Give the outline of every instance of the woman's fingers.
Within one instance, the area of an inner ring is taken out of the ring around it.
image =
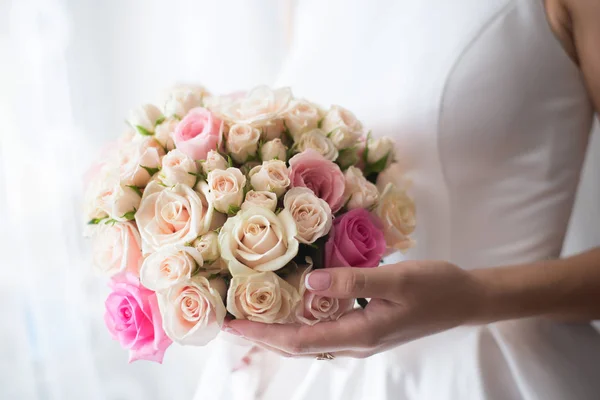
[[[322,322],[313,326],[292,324],[266,324],[242,320],[235,320],[226,323],[224,329],[229,332],[253,341],[260,345],[261,343],[291,355],[312,354],[357,348],[370,348],[376,344],[376,333],[362,310],[356,310],[333,322]]]
[[[333,268],[321,269],[311,272],[306,278],[305,284],[310,291],[326,296],[337,298],[382,298],[387,299],[395,295],[403,279],[402,268],[400,264],[388,265],[376,268]]]

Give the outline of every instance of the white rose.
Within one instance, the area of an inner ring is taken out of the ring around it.
[[[318,108],[310,102],[303,100],[294,100],[290,106],[284,117],[286,126],[294,139],[297,141],[301,133],[317,128],[321,117]]]
[[[177,119],[170,117],[155,127],[155,133],[154,138],[165,148],[169,151],[174,149],[175,147],[173,136],[173,134],[179,122]]]
[[[377,180],[376,184],[381,194],[384,190],[390,183],[395,185],[398,189],[407,190],[411,185],[411,181],[405,175],[405,171],[401,167],[399,163],[394,162],[386,168],[377,176]]]
[[[383,191],[374,213],[380,218],[383,223],[385,237],[387,246],[401,251],[406,250],[414,245],[414,241],[408,236],[414,232],[416,225],[416,209],[414,203],[404,190],[400,190],[390,182]]]
[[[335,145],[339,150],[354,146],[358,140],[363,134],[363,126],[350,111],[339,106],[332,106],[324,118],[321,126],[322,130],[328,134]]]
[[[393,160],[394,156],[394,147],[395,145],[394,140],[388,137],[380,137],[382,138],[373,139],[369,140],[368,144],[367,163],[370,164],[374,164],[386,157],[385,164],[381,166],[380,170],[374,172],[380,172],[384,168],[391,164]]]
[[[100,196],[99,200],[100,208],[112,219],[121,222],[132,220],[135,213],[140,206],[141,197],[136,190],[119,182],[110,187],[107,187]]]
[[[164,119],[162,112],[159,108],[151,104],[145,104],[131,111],[126,121],[141,134],[145,136],[149,136],[154,134],[156,125]]]
[[[302,243],[309,244],[313,243],[319,238],[328,234],[332,225],[332,213],[330,207],[327,202],[317,197],[310,189],[303,187],[296,187],[291,189],[285,194],[284,201],[284,208],[289,211],[295,221],[298,232],[296,238]]]
[[[275,212],[277,205],[277,197],[275,193],[268,191],[257,191],[251,190],[246,193],[245,200],[241,207],[242,210],[246,210],[250,207],[258,206],[269,210]]]
[[[145,187],[152,177],[150,173],[160,168],[161,162],[161,157],[165,154],[163,148],[152,138],[143,138],[145,139],[133,141],[119,150],[120,175],[120,179],[123,184],[137,186],[139,189]]]
[[[207,155],[206,160],[202,161],[201,164],[203,172],[208,175],[211,171],[216,170],[224,170],[228,168],[228,164],[224,157],[218,152],[214,150],[210,150]]]
[[[275,120],[270,120],[261,126],[261,139],[268,141],[273,140],[277,138],[280,138],[285,129],[284,122],[282,119],[273,119]]]
[[[341,299],[320,295],[307,290],[305,283],[305,278],[311,271],[311,267],[300,266],[296,271],[285,277],[286,282],[298,290],[301,300],[299,305],[295,310],[295,322],[297,322],[309,325],[313,325],[319,322],[331,321],[335,321],[348,312],[352,311],[354,305],[355,299]]]
[[[289,211],[283,210],[278,215],[267,209],[260,207],[250,207],[245,210],[241,210],[236,216],[228,219],[219,233],[219,242],[221,253],[221,257],[227,264],[232,275],[236,275],[256,271],[275,271],[283,267],[297,255],[299,245],[296,236],[297,232],[296,225]]]
[[[226,295],[226,285],[222,278],[208,279],[202,276],[195,276],[190,279],[170,287],[167,291],[159,294],[158,299],[159,306],[162,317],[162,325],[168,337],[174,341],[183,345],[202,346],[207,344],[219,334],[226,314],[226,310],[223,301]]]
[[[250,157],[256,155],[260,138],[260,132],[258,129],[246,124],[235,124],[230,127],[227,137],[226,147],[232,158],[238,163],[243,163]]]
[[[272,160],[268,161],[264,161],[261,165],[255,167],[250,170],[249,175],[251,184],[254,189],[260,191],[272,191],[279,197],[284,194],[290,184],[289,172],[285,162],[281,160]]]
[[[155,182],[151,182],[145,190],[140,206],[135,217],[143,242],[144,253],[155,251],[166,245],[182,245],[191,242],[201,235],[212,229],[214,210],[208,191],[208,186],[204,182],[198,185],[201,190],[196,191],[185,185],[178,184],[169,189]]]
[[[213,204],[216,210],[222,213],[233,213],[232,209],[240,207],[243,201],[246,178],[238,168],[229,168],[225,170],[213,170],[208,175],[208,184],[211,195],[213,199]]]
[[[108,224],[99,223],[95,228],[92,235],[92,245],[93,265],[98,272],[104,275],[111,276],[117,273],[127,271],[137,275],[142,260],[141,245],[141,239],[136,227],[132,222],[122,222],[124,223]]]
[[[277,159],[283,161],[287,161],[287,149],[280,139],[276,138],[265,143],[261,146],[260,150],[261,160],[266,161]]]
[[[177,245],[171,245],[162,248],[146,257],[142,265],[140,272],[140,282],[147,288],[154,291],[161,291],[189,279],[196,270],[203,266],[203,260],[202,256],[195,248]]]
[[[88,172],[89,182],[86,182],[87,186],[85,191],[84,200],[84,214],[85,222],[102,219],[108,217],[107,211],[103,208],[102,197],[106,191],[111,189],[114,185],[118,183],[118,174],[119,170],[109,163],[100,163],[93,167],[93,171]]]
[[[174,116],[177,118],[182,118],[193,108],[202,106],[202,101],[207,92],[202,86],[178,85],[171,90],[164,105],[165,115],[170,117]]]
[[[218,245],[218,235],[215,231],[210,231],[195,240],[192,245],[201,255],[206,265],[212,263],[217,260],[220,256]]]
[[[331,161],[335,161],[339,154],[338,150],[332,141],[332,140],[327,137],[325,132],[319,129],[314,129],[303,134],[294,145],[294,150],[298,152],[302,152],[308,149],[314,149],[325,158]]]
[[[239,123],[248,124],[258,127],[268,126],[270,122],[281,118],[286,111],[292,98],[291,90],[288,88],[282,88],[273,90],[266,86],[259,86],[246,93],[229,96],[222,96],[218,99],[212,99],[209,106],[221,119],[231,123]]]
[[[345,171],[345,189],[344,196],[346,200],[347,209],[368,208],[374,205],[378,201],[379,192],[376,186],[364,177],[362,171],[358,168],[351,166]]]
[[[180,151],[176,149],[171,151],[164,156],[162,162],[162,169],[160,173],[161,181],[168,186],[173,186],[178,183],[193,187],[196,182],[196,175],[198,171],[198,167],[194,160]]]
[[[238,319],[246,319],[252,321],[272,324],[293,322],[295,318],[294,313],[300,301],[299,292],[273,272],[262,272],[238,275],[233,277],[227,295],[227,310]]]

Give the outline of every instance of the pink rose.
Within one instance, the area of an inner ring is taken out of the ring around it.
[[[173,135],[174,141],[177,149],[178,149],[195,160],[206,159],[207,153],[211,150],[216,149],[218,145],[222,127],[222,122],[218,119],[208,110],[202,107],[198,107],[191,110],[177,126]]]
[[[138,279],[132,274],[125,273],[117,275],[111,280],[110,285],[113,291],[108,297],[105,303],[106,311],[104,319],[107,327],[115,340],[118,340],[123,347],[129,349],[129,363],[141,359],[162,363],[165,350],[172,342],[165,333],[162,326],[162,320],[156,294],[142,286]]]
[[[337,164],[324,158],[323,156],[313,149],[308,149],[296,155],[289,160],[291,185],[293,187],[306,187],[312,190],[316,196],[326,201],[329,205],[333,213],[337,212],[343,205],[344,201],[345,177]]]
[[[384,235],[380,227],[381,224],[377,218],[364,209],[359,208],[350,211],[335,219],[333,225],[329,238],[325,246],[325,267],[356,267],[369,268],[378,266],[386,250],[386,244]]]

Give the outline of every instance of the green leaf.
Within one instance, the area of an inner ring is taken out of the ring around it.
[[[154,134],[154,133],[147,130],[143,127],[139,125],[136,125],[135,127],[140,134],[144,136],[153,136]]]
[[[370,141],[371,137],[371,131],[369,131],[365,142],[365,148],[362,155],[362,158],[365,165],[367,164],[368,155],[369,151],[368,145]],[[366,173],[365,175],[367,175]]]
[[[140,188],[134,185],[128,185],[126,186],[130,188],[134,191],[141,197],[142,197],[142,192]]]
[[[114,219],[110,218],[112,219],[107,219],[104,223],[104,224],[114,226],[118,221]]]
[[[90,225],[96,225],[102,222],[103,221],[109,217],[103,217],[101,218],[95,218],[90,220],[87,224]]]
[[[210,275],[206,278],[209,280],[212,280],[217,278],[221,275],[217,273],[215,273]]]
[[[230,168],[234,166],[233,161],[230,155],[228,154],[227,153],[227,157],[228,167]]]
[[[166,119],[165,115],[160,117],[155,121],[155,126],[157,126],[163,123]]]
[[[160,171],[160,168],[147,167],[142,165],[139,166],[144,169],[148,172],[150,176],[154,176],[153,175]]]
[[[364,175],[367,176],[375,173],[379,173],[383,171],[387,165],[387,161],[389,157],[391,152],[388,152],[387,154],[376,162],[372,164],[368,164],[365,168]]]
[[[135,214],[137,210],[134,209],[134,211],[131,211],[124,214],[121,218],[123,218],[129,221],[133,220],[135,218]]]
[[[172,117],[178,120],[181,120],[182,119],[181,116],[177,115],[178,114],[173,114]]]
[[[310,244],[305,244],[308,246],[315,249],[319,249],[319,248],[316,244],[312,243],[308,243]]]
[[[283,207],[279,207],[275,210],[275,214],[279,215],[278,214],[284,209]]]
[[[207,176],[203,173],[202,172],[196,173],[192,172],[188,172],[188,174],[189,174],[196,177],[196,180],[194,186],[195,187],[200,181],[208,179],[207,178]]]
[[[234,215],[238,213],[241,209],[241,207],[239,206],[230,205],[228,209],[228,215]]]
[[[318,122],[318,128],[321,129],[322,127],[323,122],[324,118],[325,117],[321,118]]]

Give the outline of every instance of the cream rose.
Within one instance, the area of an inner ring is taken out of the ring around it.
[[[166,334],[173,341],[183,345],[202,346],[207,344],[219,334],[226,314],[226,310],[223,301],[226,295],[226,285],[222,278],[208,279],[202,276],[196,276],[171,287],[166,291],[158,295],[158,301],[162,317],[162,324]]]
[[[311,189],[303,187],[296,187],[291,189],[285,194],[284,201],[284,208],[289,211],[296,224],[297,230],[297,239],[302,243],[309,244],[313,243],[319,238],[328,234],[332,225],[332,213],[328,203],[316,196]]]
[[[317,128],[321,117],[318,108],[310,102],[303,100],[293,100],[289,109],[285,114],[284,118],[286,126],[294,139],[297,141],[301,134],[310,130]]]
[[[415,204],[405,191],[398,188],[393,183],[388,183],[382,193],[376,208],[375,213],[383,223],[385,237],[387,246],[401,251],[406,250],[413,246],[415,242],[408,236],[414,232],[416,225],[416,211]]]
[[[229,129],[226,144],[226,149],[237,163],[244,163],[249,157],[256,156],[258,148],[258,143],[260,139],[260,131],[258,129],[246,124],[234,124]]]
[[[219,244],[222,258],[227,264],[232,275],[236,275],[256,271],[275,271],[283,267],[297,255],[299,245],[296,236],[297,232],[296,225],[289,211],[283,210],[278,215],[267,209],[260,207],[250,207],[245,210],[240,211],[236,216],[228,219],[219,233]]]
[[[141,239],[136,227],[132,222],[125,222],[113,224],[98,224],[94,229],[92,236],[92,246],[93,264],[97,272],[107,276],[111,276],[120,272],[130,272],[137,275],[139,270],[142,259],[141,246]]]
[[[297,152],[302,152],[308,149],[314,149],[325,158],[331,161],[335,161],[338,157],[339,153],[338,150],[332,141],[328,138],[323,130],[319,129],[314,129],[303,134],[302,135],[295,144],[294,149]]]
[[[212,150],[207,153],[206,160],[201,161],[201,165],[203,172],[207,175],[214,170],[224,170],[228,168],[228,164],[224,157],[217,151]]]
[[[141,140],[134,140],[119,150],[120,180],[125,185],[132,185],[141,188],[145,187],[152,177],[151,172],[160,168],[161,162],[161,157],[165,154],[164,150],[154,138],[144,138]]]
[[[217,170],[211,171],[208,175],[208,184],[211,195],[213,199],[213,204],[216,210],[222,213],[234,213],[233,210],[239,208],[243,201],[246,178],[238,168],[229,168],[225,170]]]
[[[214,231],[210,231],[195,240],[192,245],[201,255],[203,259],[205,264],[210,264],[217,260],[220,256],[218,244],[218,234]]]
[[[284,123],[283,119],[274,119],[270,120],[261,126],[261,139],[266,141],[270,141],[275,139],[280,138],[285,129]]]
[[[168,151],[174,150],[175,146],[173,136],[173,134],[179,122],[179,120],[173,117],[169,117],[155,127],[155,131],[154,138]]]
[[[246,193],[245,200],[241,207],[242,210],[246,210],[250,207],[258,206],[269,210],[275,212],[277,205],[277,197],[275,193],[267,191],[257,191],[251,190]]]
[[[294,313],[300,301],[300,296],[297,290],[274,273],[268,271],[259,273],[250,273],[234,276],[231,281],[227,296],[227,310],[238,319],[246,319],[252,321],[271,324],[293,322],[295,318]]]
[[[339,150],[354,146],[358,140],[363,134],[363,126],[350,111],[339,106],[334,105],[327,113],[322,122],[321,128],[328,134],[335,145]]]
[[[202,106],[203,97],[207,94],[206,90],[202,86],[190,85],[178,85],[173,88],[168,95],[164,107],[165,115],[170,117],[183,118],[191,109]]]
[[[160,178],[163,183],[168,186],[173,186],[179,183],[192,187],[196,184],[196,176],[198,169],[196,162],[179,150],[176,149],[169,152],[162,160],[162,169],[160,173]]]
[[[201,184],[198,192],[185,185],[177,184],[170,189],[152,181],[146,188],[138,211],[135,216],[136,220],[143,242],[144,253],[155,251],[166,245],[183,245],[192,241],[210,230],[214,212],[206,184]]]
[[[302,266],[297,268],[296,271],[285,277],[286,282],[298,290],[301,300],[295,311],[294,315],[297,322],[309,325],[313,325],[318,322],[335,321],[348,312],[352,311],[354,305],[355,299],[339,299],[320,295],[307,290],[305,283],[306,276],[311,272],[311,267]]]
[[[283,161],[287,161],[287,149],[280,139],[277,138],[269,141],[263,144],[260,149],[260,153],[262,161],[267,161],[275,159]]]
[[[171,245],[162,248],[146,257],[142,265],[140,272],[140,282],[147,288],[154,291],[161,291],[189,279],[193,273],[203,266],[203,259],[201,254],[195,248],[191,247],[176,245]]]
[[[130,111],[127,122],[141,134],[145,136],[150,136],[154,134],[156,125],[162,121],[164,117],[160,109],[152,104],[145,104],[140,107]]]
[[[119,182],[106,188],[100,195],[98,200],[100,209],[104,211],[111,219],[121,222],[132,220],[136,211],[140,206],[141,198],[136,190]]]
[[[382,137],[380,138],[368,140],[367,153],[367,159],[368,169],[373,172],[379,173],[392,163],[394,158],[394,147],[395,145],[394,140],[388,137]]]
[[[285,162],[280,160],[271,160],[269,161],[265,161],[260,165],[255,167],[249,172],[250,182],[254,189],[260,191],[272,191],[279,197],[284,194],[290,184],[289,173]]]
[[[252,125],[259,128],[275,123],[272,121],[280,119],[287,110],[292,97],[290,88],[282,88],[273,90],[266,86],[259,86],[246,93],[229,96],[222,96],[218,99],[213,99],[208,106],[222,119],[231,123],[239,123]]]
[[[348,209],[365,208],[371,208],[377,201],[379,196],[379,192],[376,186],[364,177],[362,171],[358,168],[351,166],[345,171],[345,189],[344,196],[346,200],[346,205]]]

